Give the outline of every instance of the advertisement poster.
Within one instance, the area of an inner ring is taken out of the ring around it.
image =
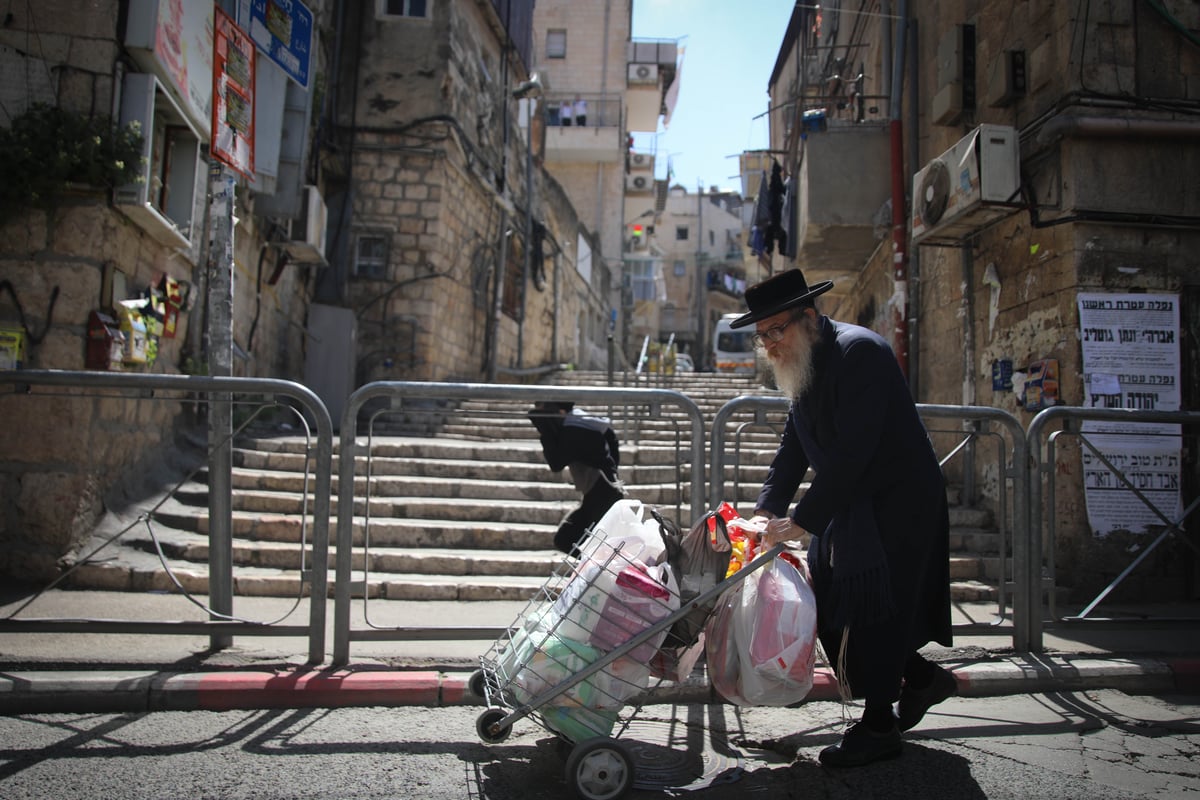
[[[213,156],[249,179],[254,175],[254,88],[256,50],[252,41],[225,13],[217,8],[214,43],[213,110],[211,151]]]
[[[1085,407],[1169,411],[1178,411],[1181,405],[1179,296],[1166,294],[1132,294],[1082,293],[1078,296]],[[1083,427],[1084,436],[1165,516],[1174,521],[1181,512],[1181,450],[1180,427],[1174,424],[1128,423],[1087,421]],[[1082,450],[1084,485],[1090,528],[1099,537],[1118,530],[1147,533],[1148,528],[1161,528],[1165,523],[1112,471],[1085,446]]]
[[[155,31],[154,54],[159,63],[164,81],[175,90],[193,121],[203,130],[208,126],[212,99],[211,88],[213,40],[212,36],[214,8],[211,3],[159,0]]]

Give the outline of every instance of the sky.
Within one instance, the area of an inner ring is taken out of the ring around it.
[[[746,150],[768,147],[768,118],[753,119],[768,110],[767,86],[796,0],[633,0],[632,35],[634,39],[675,39],[684,50],[679,96],[668,128],[664,130],[660,121],[658,134],[635,134],[635,150],[656,152],[656,177],[665,178],[667,155],[671,160],[675,181],[694,191],[698,186],[740,190],[737,155]]]

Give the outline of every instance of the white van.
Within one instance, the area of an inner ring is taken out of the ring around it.
[[[753,325],[734,330],[729,324],[741,314],[726,314],[719,319],[713,332],[713,356],[714,370],[718,372],[752,374],[756,373],[756,358],[755,349],[751,339],[755,331]]]

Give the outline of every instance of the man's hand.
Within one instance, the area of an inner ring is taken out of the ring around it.
[[[768,520],[764,532],[759,536],[764,547],[769,548],[783,542],[800,542],[807,533],[805,529],[795,524],[791,517],[782,517]]]

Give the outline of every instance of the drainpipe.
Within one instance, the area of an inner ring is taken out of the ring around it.
[[[889,109],[889,124],[891,159],[892,199],[893,270],[894,290],[892,298],[895,354],[902,372],[907,378],[909,374],[907,300],[907,227],[901,110],[906,34],[905,25],[908,17],[906,0],[901,0],[895,28],[895,39],[891,77],[892,81]]]
[[[1060,137],[1129,137],[1194,138],[1200,135],[1200,123],[1189,121],[1157,120],[1142,120],[1097,116],[1059,115],[1047,122],[1038,133],[1036,139],[1039,144],[1047,144]]]
[[[918,321],[921,315],[921,269],[920,248],[912,248],[909,253],[908,274],[912,287],[909,293],[909,386],[914,399],[921,398],[920,375],[920,363],[921,341]],[[916,135],[920,111],[919,86],[919,60],[915,55],[918,50],[918,33],[919,19],[906,20],[909,48],[915,58],[906,60],[909,71],[909,89],[907,99],[909,130],[914,133],[908,137],[908,163],[913,166],[920,163],[919,141]]]

